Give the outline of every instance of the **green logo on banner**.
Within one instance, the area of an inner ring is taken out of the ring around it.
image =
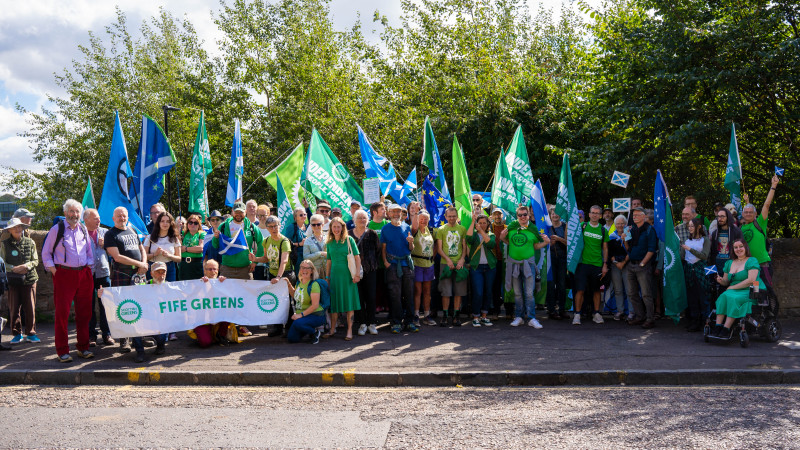
[[[122,322],[129,325],[138,321],[142,315],[142,310],[140,305],[135,301],[131,299],[126,299],[119,304],[116,311],[117,318]]]
[[[262,292],[257,299],[257,305],[259,309],[266,313],[270,313],[274,312],[278,308],[279,302],[278,297],[272,293],[266,292]]]

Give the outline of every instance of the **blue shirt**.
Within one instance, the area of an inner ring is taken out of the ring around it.
[[[411,231],[411,227],[407,224],[402,222],[399,226],[392,225],[391,222],[382,227],[380,235],[380,242],[386,245],[386,250],[388,254],[401,259],[398,263],[402,266],[407,266],[407,262],[405,258],[411,254],[408,241],[406,240]]]
[[[642,227],[637,228],[635,224],[632,228],[632,238],[630,241],[630,260],[637,262],[643,260],[648,252],[658,252],[658,240],[655,231],[646,221]]]

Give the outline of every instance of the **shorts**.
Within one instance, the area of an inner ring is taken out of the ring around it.
[[[602,268],[594,265],[579,263],[576,269],[574,280],[574,287],[576,292],[581,291],[587,291],[594,292],[598,290],[600,285],[600,276],[602,272]]]
[[[455,275],[448,278],[441,277],[441,268],[446,267],[446,264],[442,264],[440,268],[440,276],[438,282],[438,289],[442,297],[449,297],[456,296],[463,297],[467,295],[468,291],[468,280],[455,281]]]
[[[417,282],[429,282],[435,280],[435,271],[434,266],[423,268],[424,267],[415,266],[415,270],[414,281]]]

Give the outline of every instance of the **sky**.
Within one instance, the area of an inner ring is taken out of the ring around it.
[[[4,8],[0,18],[0,175],[8,172],[2,166],[39,171],[44,167],[32,159],[32,150],[26,138],[18,135],[29,129],[28,121],[30,113],[21,113],[15,108],[17,104],[29,111],[39,111],[44,106],[49,106],[47,96],[61,97],[66,93],[55,83],[55,75],[64,73],[65,69],[70,68],[73,60],[82,58],[78,46],[88,44],[90,31],[101,37],[105,27],[114,22],[117,6],[126,13],[131,30],[137,29],[142,22],[157,14],[162,6],[177,16],[186,16],[193,23],[207,50],[212,54],[216,54],[217,42],[222,36],[213,22],[213,17],[220,8],[218,0],[178,0],[162,1],[120,0],[115,2],[102,0],[35,0],[15,3],[13,8]],[[378,42],[378,33],[371,23],[375,8],[387,17],[392,25],[398,25],[401,11],[399,0],[332,0],[330,9],[335,28],[342,30],[350,27],[360,16],[367,38]],[[553,10],[557,16],[562,4],[575,9],[574,0],[526,0],[531,11],[537,10],[540,5]]]

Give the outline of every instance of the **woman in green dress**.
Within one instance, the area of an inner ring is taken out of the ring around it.
[[[183,234],[181,254],[182,259],[179,265],[180,280],[193,280],[202,278],[204,274],[203,267],[203,245],[206,234],[203,230],[200,215],[193,213],[187,217],[187,232]]]
[[[352,331],[354,311],[360,309],[360,303],[357,284],[361,279],[358,275],[361,264],[358,247],[354,239],[347,234],[345,222],[341,218],[336,217],[331,220],[326,246],[327,257],[326,266],[331,292],[331,330],[325,337],[334,336],[339,314],[342,313],[346,314],[347,330],[345,340],[352,340]],[[350,252],[354,255],[356,267],[356,276],[352,276],[348,267],[347,257]]]
[[[730,329],[735,319],[744,317],[752,311],[752,306],[756,301],[749,298],[749,288],[756,282],[763,286],[759,276],[760,266],[756,258],[750,256],[749,245],[742,239],[736,239],[732,245],[735,258],[726,262],[724,269],[724,276],[717,275],[716,280],[720,285],[727,286],[727,290],[720,295],[716,302],[716,328],[711,332],[713,336],[722,337],[730,336]]]

